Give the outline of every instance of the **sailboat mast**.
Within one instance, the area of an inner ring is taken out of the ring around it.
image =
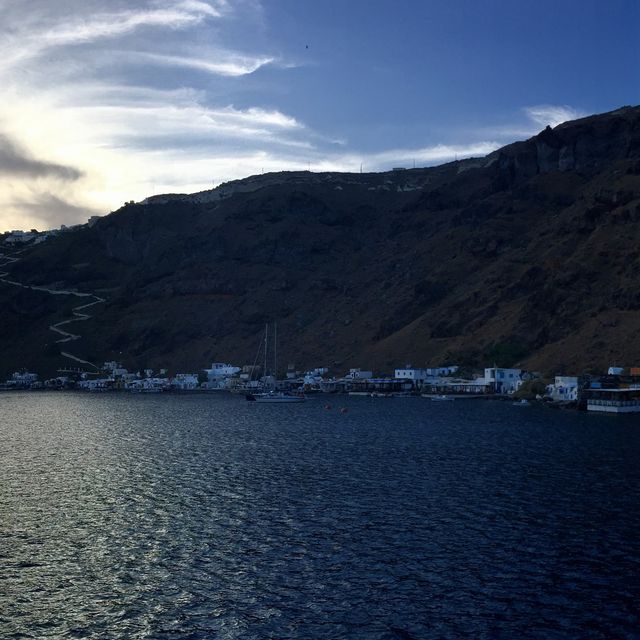
[[[267,364],[268,342],[268,324],[269,323],[265,324],[265,337],[264,339],[265,343],[264,364],[264,370],[263,375],[266,379],[267,373]]]
[[[274,376],[277,384],[277,324],[278,323],[274,322]]]

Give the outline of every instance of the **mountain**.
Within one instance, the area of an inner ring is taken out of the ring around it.
[[[367,174],[291,172],[255,176],[197,194],[156,196],[124,207],[90,225],[55,237],[15,255],[19,260],[0,269],[11,274],[4,278],[30,286],[90,293],[105,299],[85,311],[93,317],[60,327],[83,337],[59,345],[48,326],[74,317],[70,308],[91,301],[0,283],[4,303],[1,309],[0,373],[22,366],[51,371],[71,361],[59,354],[60,350],[93,362],[116,358],[131,368],[145,365],[183,371],[200,369],[213,360],[252,363],[265,322],[278,321],[280,362],[294,362],[299,367],[329,365],[340,371],[354,365],[387,372],[405,363],[517,364],[546,373],[577,372],[640,363],[640,107],[627,107],[563,124],[479,158],[458,161],[436,167]]]

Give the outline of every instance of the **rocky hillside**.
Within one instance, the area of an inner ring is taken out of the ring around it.
[[[87,360],[119,359],[129,366],[168,366],[174,370],[196,370],[215,359],[252,362],[265,322],[278,321],[281,363],[294,362],[300,367],[326,364],[339,370],[360,364],[383,372],[405,363],[519,364],[545,372],[580,372],[613,364],[640,364],[640,116],[638,106],[566,123],[480,158],[433,167],[376,174],[286,173],[251,177],[200,194],[158,196],[121,209],[95,223],[25,250],[18,261],[0,270],[10,271],[11,279],[25,284],[93,293],[107,300],[91,308],[92,319],[67,326],[82,337],[61,347]],[[4,303],[1,309],[0,373],[21,365],[52,371],[66,361],[47,326],[72,317],[79,300],[0,283]]]

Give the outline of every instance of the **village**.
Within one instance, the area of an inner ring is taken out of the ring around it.
[[[607,373],[600,376],[556,376],[551,383],[536,373],[514,368],[489,367],[474,374],[455,365],[439,367],[415,368],[410,365],[395,369],[393,375],[376,375],[370,370],[352,368],[342,376],[331,375],[327,367],[319,367],[305,372],[297,371],[294,365],[289,365],[284,378],[279,378],[262,365],[238,365],[216,362],[199,373],[177,373],[170,376],[167,369],[131,372],[116,361],[105,362],[100,372],[89,372],[78,369],[62,369],[57,377],[41,380],[37,373],[22,371],[16,372],[0,386],[0,391],[25,390],[73,390],[91,392],[167,393],[228,393],[243,394],[276,390],[297,391],[306,394],[343,394],[384,398],[415,396],[438,401],[493,399],[510,400],[523,407],[535,401],[556,407],[571,408],[603,413],[625,413],[640,412],[640,367],[609,367]]]

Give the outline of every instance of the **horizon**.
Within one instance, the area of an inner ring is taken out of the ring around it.
[[[0,74],[7,94],[0,110],[0,172],[2,176],[0,230],[69,226],[155,195],[206,191],[226,182],[279,171],[344,172],[378,173],[400,166],[422,168],[487,154],[507,144],[533,136],[546,126],[638,103],[634,80],[640,60],[633,33],[640,6],[621,0],[604,7],[587,1],[577,13],[571,3],[540,2],[534,7],[513,6],[503,0],[493,0],[481,6],[464,2],[453,7],[441,1],[397,5],[389,1],[303,4],[282,0],[265,3],[255,0],[161,0],[66,2],[53,7],[43,0],[36,0],[27,8],[14,0],[0,0],[7,28],[0,38]]]

